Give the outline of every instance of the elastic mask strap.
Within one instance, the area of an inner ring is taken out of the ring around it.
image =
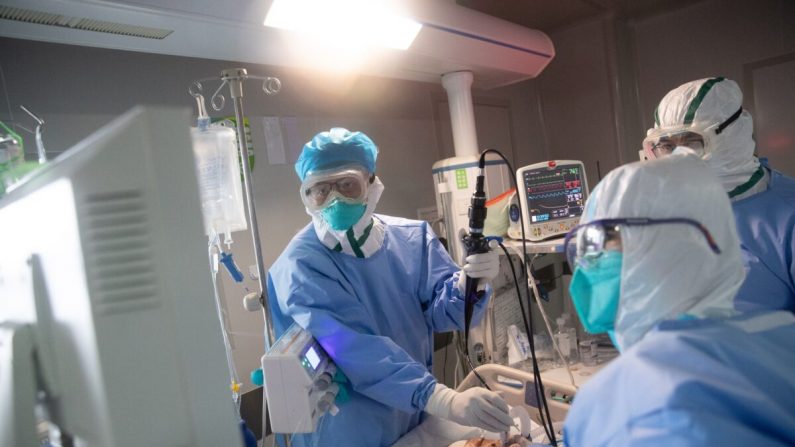
[[[764,169],[761,165],[753,174],[748,181],[738,186],[728,193],[729,197],[733,198],[742,194],[746,192],[755,186],[764,176]]]
[[[726,127],[727,127],[735,121],[741,116],[743,110],[741,106],[737,111],[726,120],[718,126],[715,132],[717,135],[721,134]]]

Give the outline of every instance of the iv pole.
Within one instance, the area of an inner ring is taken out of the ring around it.
[[[245,198],[258,276],[259,300],[262,310],[265,323],[265,344],[266,350],[271,346],[275,338],[268,297],[264,283],[266,274],[262,257],[261,241],[258,230],[258,224],[253,189],[251,181],[251,170],[248,160],[248,138],[245,131],[243,103],[243,84],[248,79],[255,79],[263,81],[262,88],[267,95],[275,95],[281,88],[281,83],[278,78],[249,75],[244,67],[222,70],[220,78],[222,82],[211,98],[211,104],[214,110],[218,111],[224,108],[225,98],[221,91],[228,83],[235,113],[238,140],[238,149],[242,167]],[[191,94],[202,90],[201,81],[219,80],[219,78],[208,78],[194,81],[190,90]]]
[[[238,150],[243,172],[244,191],[246,199],[246,204],[258,276],[259,296],[259,302],[261,306],[266,329],[264,334],[266,350],[270,348],[275,339],[272,318],[267,293],[264,283],[266,275],[262,258],[261,240],[258,231],[258,226],[253,189],[251,181],[251,170],[248,160],[248,138],[245,131],[243,103],[243,83],[248,79],[255,79],[263,81],[262,88],[267,95],[275,95],[281,88],[281,81],[275,77],[264,77],[248,75],[247,70],[243,68],[224,69],[219,77],[222,82],[211,98],[211,104],[214,110],[219,111],[224,108],[225,98],[221,92],[225,85],[229,84],[229,90],[233,103],[236,119]],[[193,97],[202,90],[201,82],[215,80],[219,78],[208,78],[194,81],[189,91]],[[263,398],[263,405],[262,436],[265,440],[267,422],[269,418],[267,401]],[[291,443],[289,438],[284,439],[288,447]]]
[[[245,194],[255,258],[258,274],[258,284],[260,291],[260,296],[259,300],[262,306],[266,327],[266,349],[271,347],[275,337],[268,299],[264,283],[266,275],[262,258],[261,242],[258,230],[258,224],[255,206],[254,195],[251,179],[251,170],[248,160],[248,140],[245,130],[243,103],[243,82],[248,78],[257,78],[248,75],[245,68],[222,70],[221,79],[229,83],[236,119],[238,138],[239,154],[243,167],[244,190]],[[278,78],[264,78],[263,88],[267,94],[274,94],[279,91],[281,84]]]

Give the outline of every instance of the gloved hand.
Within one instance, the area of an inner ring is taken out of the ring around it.
[[[487,282],[492,280],[498,275],[500,266],[498,253],[492,249],[491,251],[484,253],[479,253],[468,256],[465,258],[466,263],[463,268],[463,270],[468,277],[482,279]]]
[[[495,433],[507,432],[513,421],[509,414],[509,407],[502,397],[491,391],[481,388],[471,388],[461,392],[455,391],[441,384],[437,384],[425,408],[426,412],[462,425],[481,428]]]
[[[495,278],[499,273],[500,264],[499,255],[493,248],[497,241],[491,241],[490,245],[492,249],[489,252],[470,255],[465,258],[466,263],[462,269],[457,282],[457,286],[462,296],[465,294],[465,286],[466,276],[479,279],[478,289],[481,290]]]

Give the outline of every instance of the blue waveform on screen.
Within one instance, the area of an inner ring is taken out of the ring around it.
[[[558,191],[534,195],[532,194],[528,194],[528,199],[533,200],[537,200],[556,197],[563,196],[567,195],[567,191],[563,190]]]

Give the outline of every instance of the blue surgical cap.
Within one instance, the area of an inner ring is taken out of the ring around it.
[[[295,164],[295,170],[302,182],[310,172],[333,168],[349,164],[358,164],[366,168],[369,173],[375,173],[376,162],[378,150],[375,144],[368,136],[361,132],[351,132],[343,128],[332,128],[331,130],[318,133],[311,141],[305,144],[301,153]]]

